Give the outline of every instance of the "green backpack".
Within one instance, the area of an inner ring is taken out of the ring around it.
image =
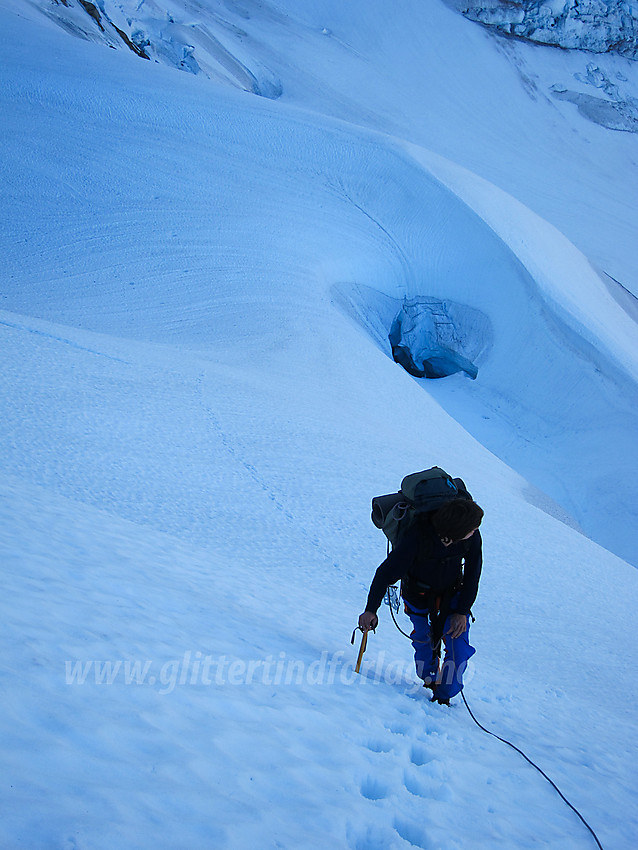
[[[383,531],[388,540],[388,548],[396,546],[400,539],[411,526],[415,518],[420,514],[436,510],[448,502],[457,499],[472,499],[461,478],[454,479],[442,469],[436,466],[424,471],[411,474],[403,479],[400,490],[396,493],[378,496],[372,499],[372,521],[375,526]]]

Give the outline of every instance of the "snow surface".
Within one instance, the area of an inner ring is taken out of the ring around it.
[[[263,36],[255,56],[282,82],[280,98],[256,97],[231,81],[184,73],[72,37],[32,6],[0,1],[2,255],[1,490],[3,754],[0,848],[344,848],[591,847],[594,840],[546,782],[515,753],[478,730],[458,699],[449,710],[429,705],[413,675],[410,644],[394,629],[385,609],[357,677],[349,638],[384,547],[369,519],[370,497],[395,489],[405,473],[437,463],[464,479],[484,510],[485,570],[471,633],[477,650],[467,678],[466,697],[482,722],[527,751],[583,813],[607,850],[636,845],[637,744],[634,621],[638,573],[615,553],[635,560],[636,329],[631,296],[598,268],[630,287],[635,278],[635,135],[605,129],[540,89],[586,61],[527,45],[506,47],[441,3],[400,2],[389,20],[385,3],[231,3]],[[417,381],[390,360],[387,336],[396,305],[404,296],[446,299],[487,316],[493,335],[477,359],[478,377]]]

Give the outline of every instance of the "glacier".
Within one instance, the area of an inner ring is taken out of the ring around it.
[[[479,730],[460,701],[444,711],[426,701],[413,670],[410,646],[383,608],[358,676],[350,637],[386,543],[370,522],[370,496],[395,490],[406,473],[437,463],[463,479],[484,509],[484,570],[472,628],[477,653],[466,678],[466,697],[480,723],[515,743],[548,773],[609,849],[634,850],[636,830],[635,640],[635,501],[637,207],[635,137],[595,122],[550,87],[609,98],[636,96],[636,65],[625,56],[567,51],[495,35],[441,3],[302,0],[93,3],[98,12],[145,46],[146,60],[73,2],[0,0],[3,132],[0,136],[0,345],[0,509],[2,748],[0,847],[146,850],[282,848],[373,850],[594,846],[582,822],[521,756]],[[462,372],[433,380],[410,375],[393,360],[389,331],[404,302],[443,310],[453,324],[436,332],[478,368],[474,381]],[[170,7],[175,21],[163,58],[144,19],[159,21]],[[87,37],[74,37],[42,10],[78,16]],[[222,48],[194,36],[207,27]]]
[[[613,52],[635,60],[638,56],[638,7],[630,0],[521,0],[517,2],[496,0],[448,0],[453,7],[458,9],[469,19],[485,25],[504,35],[526,39],[537,43],[598,53]]]

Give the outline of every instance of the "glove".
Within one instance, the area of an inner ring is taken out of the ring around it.
[[[369,611],[364,611],[359,617],[358,624],[360,629],[365,632],[376,629],[378,622],[378,618],[376,614]]]

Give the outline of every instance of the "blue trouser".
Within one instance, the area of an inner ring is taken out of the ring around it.
[[[412,642],[415,652],[415,662],[417,675],[426,682],[436,682],[436,694],[439,698],[450,699],[459,693],[463,686],[462,678],[468,661],[477,650],[469,644],[469,616],[466,631],[459,637],[454,639],[445,634],[450,626],[450,617],[445,620],[443,639],[445,651],[443,666],[439,670],[439,657],[430,644],[430,623],[428,609],[417,608],[404,600],[405,609],[413,624]]]

